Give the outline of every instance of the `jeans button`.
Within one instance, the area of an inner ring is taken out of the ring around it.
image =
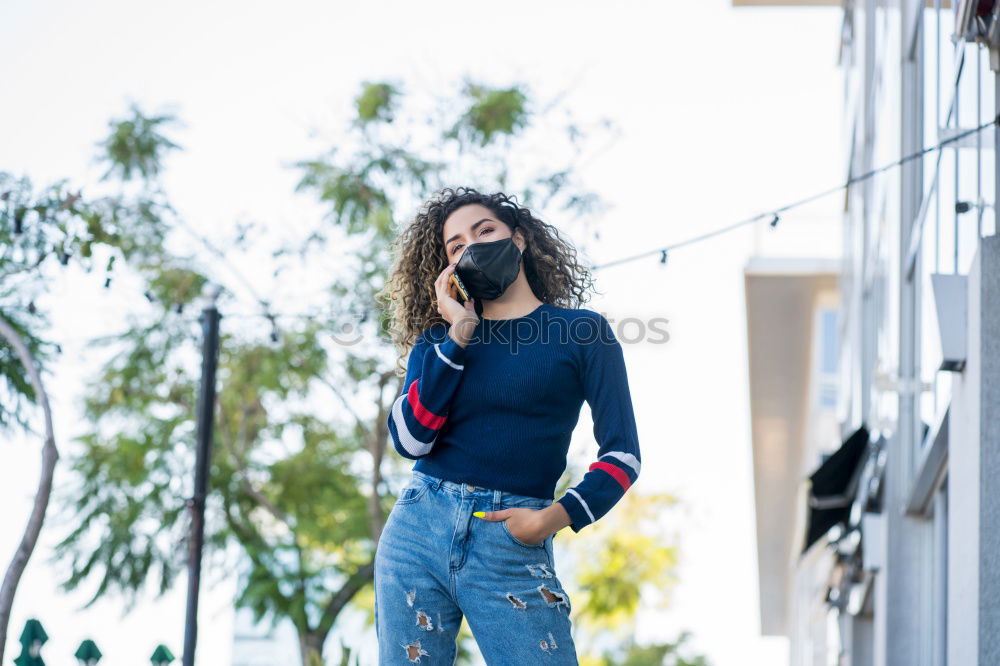
[[[466,489],[471,492],[475,491],[476,487],[475,486],[470,484],[466,484]]]

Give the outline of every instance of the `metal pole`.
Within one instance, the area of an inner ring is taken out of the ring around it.
[[[197,411],[197,443],[194,494],[187,504],[191,512],[188,572],[188,591],[184,646],[182,658],[183,666],[193,666],[197,637],[197,615],[200,581],[201,561],[204,537],[204,517],[208,480],[208,473],[211,457],[216,373],[218,357],[220,315],[215,303],[221,289],[215,285],[210,285],[208,293],[208,303],[203,310],[201,320],[203,333],[202,360],[202,376]]]

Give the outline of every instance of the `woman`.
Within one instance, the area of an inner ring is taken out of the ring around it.
[[[392,314],[394,340],[401,349],[410,348],[403,389],[393,404],[386,423],[398,454],[415,461],[411,477],[389,515],[375,554],[375,614],[381,664],[454,664],[457,634],[464,614],[488,665],[577,664],[574,642],[571,636],[570,601],[555,572],[552,540],[567,525],[575,532],[604,516],[638,477],[640,466],[639,446],[622,350],[607,320],[594,310],[574,308],[591,282],[588,271],[575,261],[575,252],[553,228],[501,193],[488,195],[469,188],[445,189],[423,207],[396,241],[396,262],[385,291]],[[579,483],[554,502],[555,485],[564,471],[570,439],[584,400],[591,406],[599,455]],[[451,278],[457,272],[471,299],[463,303]]]

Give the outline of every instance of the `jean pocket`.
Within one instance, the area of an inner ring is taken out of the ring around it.
[[[417,501],[424,495],[431,484],[425,479],[418,477],[414,477],[410,481],[400,492],[395,505],[403,505],[412,503]]]
[[[545,547],[545,540],[536,544],[529,544],[521,541],[514,536],[510,531],[507,525],[506,519],[500,522],[503,530],[506,534],[508,538],[518,545],[526,548],[541,549]]]

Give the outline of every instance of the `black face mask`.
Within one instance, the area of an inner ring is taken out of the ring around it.
[[[522,252],[509,236],[501,240],[474,243],[467,246],[456,266],[455,270],[471,297],[476,298],[478,307],[480,300],[492,300],[498,298],[519,275]]]

